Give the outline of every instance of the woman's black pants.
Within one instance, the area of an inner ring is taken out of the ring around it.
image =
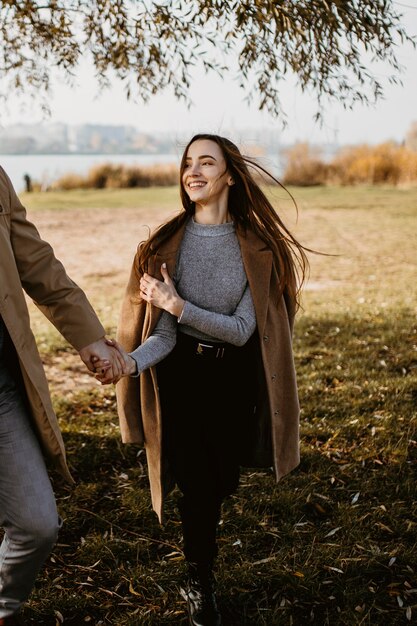
[[[182,524],[185,556],[188,562],[210,567],[217,553],[216,534],[223,500],[237,489],[239,482],[241,459],[246,448],[250,443],[250,425],[254,418],[255,384],[253,341],[240,348],[227,344],[220,344],[200,341],[182,333],[178,333],[177,345],[171,354],[157,366],[158,381],[162,411],[163,435],[163,459],[182,493],[179,507]]]

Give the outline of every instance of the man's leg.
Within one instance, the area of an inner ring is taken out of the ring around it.
[[[32,590],[37,574],[56,541],[60,523],[52,488],[38,442],[30,424],[29,417],[22,401],[10,402],[8,407],[0,413],[0,524],[4,529],[5,533],[0,549],[0,619],[18,612]]]

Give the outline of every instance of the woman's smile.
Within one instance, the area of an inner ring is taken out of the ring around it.
[[[204,181],[190,181],[187,186],[191,190],[200,188],[204,187],[207,183]]]

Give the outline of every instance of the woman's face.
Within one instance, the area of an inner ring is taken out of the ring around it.
[[[227,170],[226,163],[221,148],[216,142],[206,139],[200,139],[192,143],[187,150],[185,165],[182,176],[182,183],[187,194],[192,202],[199,204],[204,204],[218,200],[223,196],[227,197],[229,186],[233,183],[232,178]]]

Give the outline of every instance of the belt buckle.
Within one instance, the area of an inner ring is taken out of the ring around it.
[[[203,355],[204,353],[204,348],[213,348],[213,346],[199,342],[197,346],[196,353],[200,355]]]
[[[196,349],[196,354],[200,355],[204,355],[205,349],[213,349],[216,347],[215,346],[199,342]],[[216,348],[216,352],[211,352],[211,355],[215,357],[214,358],[218,359],[222,359],[224,356],[225,348],[220,346]]]
[[[200,355],[204,355],[205,349],[214,349],[215,347],[216,346],[206,344],[199,342],[196,349],[196,354]],[[222,359],[224,356],[225,348],[223,347],[217,347],[216,352],[212,352],[211,355],[212,355],[217,359]]]

